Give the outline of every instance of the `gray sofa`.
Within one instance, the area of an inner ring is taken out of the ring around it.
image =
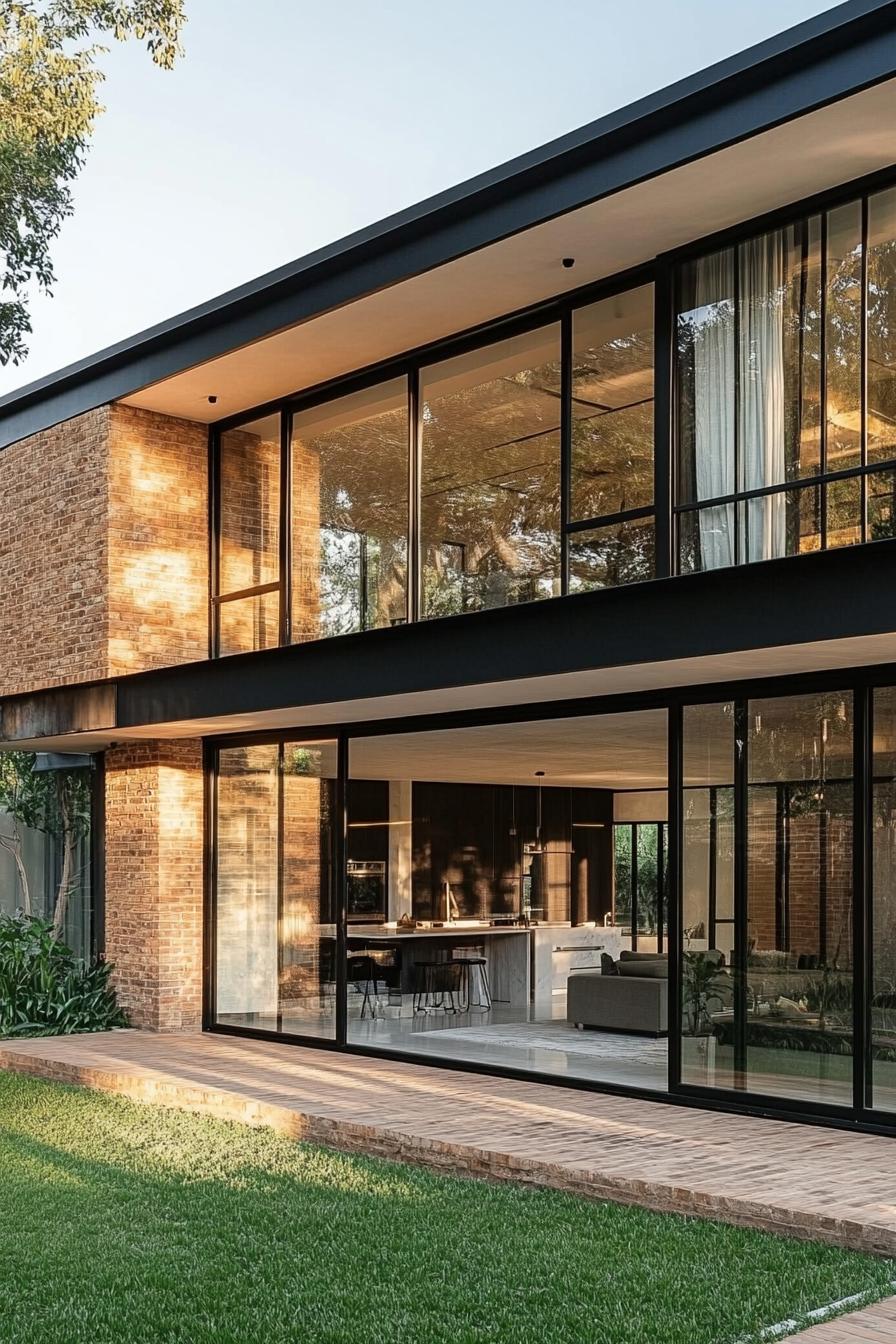
[[[584,970],[571,973],[567,981],[567,1020],[579,1028],[588,1027],[617,1032],[629,1032],[659,1036],[668,1032],[668,976],[667,957],[658,954],[623,952],[613,971]]]

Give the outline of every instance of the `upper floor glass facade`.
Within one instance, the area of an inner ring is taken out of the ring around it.
[[[389,366],[381,377],[357,377],[217,432],[214,451],[213,644],[220,655],[470,612],[896,536],[896,187],[831,203],[659,263],[632,283],[605,286]]]
[[[676,330],[677,556],[680,573],[857,544],[895,535],[894,507],[896,419],[896,189],[847,202],[686,262],[679,270]]]

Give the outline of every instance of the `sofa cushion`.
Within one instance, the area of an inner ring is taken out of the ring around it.
[[[619,961],[618,966],[618,974],[623,977],[668,980],[668,965],[665,958],[657,958],[652,960],[636,961]]]
[[[617,964],[610,954],[603,952],[600,959],[601,963],[601,973],[608,976],[617,975],[618,971]]]
[[[641,962],[659,960],[667,960],[667,954],[654,951],[634,951],[627,949],[623,949],[620,953],[619,961]]]

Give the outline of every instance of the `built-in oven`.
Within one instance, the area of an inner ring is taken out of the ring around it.
[[[382,860],[348,860],[346,867],[346,888],[347,918],[350,923],[383,923],[386,917],[386,863]]]

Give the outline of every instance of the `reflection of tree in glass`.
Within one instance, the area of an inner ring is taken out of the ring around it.
[[[560,375],[559,360],[520,370],[442,395],[427,397],[423,414],[422,529],[424,545],[424,606],[427,615],[500,606],[555,594],[559,577],[559,525]]]

